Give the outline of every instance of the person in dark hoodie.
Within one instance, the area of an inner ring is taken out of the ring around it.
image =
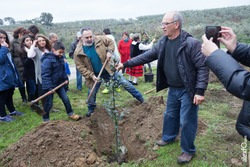
[[[60,42],[55,42],[53,46],[52,52],[46,53],[41,57],[41,61],[42,65],[41,67],[42,73],[41,72],[42,80],[42,87],[43,93],[50,91],[57,86],[64,82],[68,83],[68,78],[65,69],[64,60],[63,56],[65,48],[63,44]],[[62,87],[58,89],[57,88],[56,92],[62,100],[66,109],[66,111],[69,117],[70,118],[74,120],[78,120],[81,118],[73,112],[70,101],[69,100],[65,91],[64,87]],[[43,123],[47,123],[50,119],[49,114],[51,108],[53,104],[53,94],[54,92],[51,94],[45,97],[44,111],[47,113],[43,116]]]
[[[165,14],[162,20],[161,27],[163,30],[165,35],[155,44],[153,48],[146,52],[133,58],[122,64],[120,64],[115,68],[118,70],[129,67],[132,67],[144,64],[158,59],[156,89],[159,91],[169,87],[166,109],[164,113],[163,124],[163,134],[162,139],[157,142],[157,145],[161,146],[165,146],[174,141],[179,133],[179,128],[181,128],[181,139],[180,143],[182,152],[178,159],[178,163],[189,163],[194,156],[196,151],[196,148],[194,142],[196,136],[198,121],[198,114],[199,106],[205,100],[204,93],[207,87],[209,74],[209,71],[204,62],[205,62],[206,56],[201,53],[201,45],[200,41],[194,38],[188,33],[182,30],[182,15],[178,12],[175,11]]]

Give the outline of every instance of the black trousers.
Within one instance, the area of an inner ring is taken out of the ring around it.
[[[244,137],[246,137],[250,142],[250,128],[249,130],[250,124],[250,101],[244,100],[243,105],[243,106],[237,120],[236,127],[237,130],[239,134],[243,136]]]
[[[10,113],[15,111],[15,108],[13,104],[13,100],[14,88],[10,88],[12,89],[3,90],[5,91],[0,91],[0,116],[3,117],[7,115],[6,111],[5,106],[7,107]]]

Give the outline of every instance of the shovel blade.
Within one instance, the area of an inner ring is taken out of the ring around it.
[[[31,107],[37,114],[42,116],[46,114],[46,112],[42,109],[40,105],[33,103],[35,104],[31,105]]]

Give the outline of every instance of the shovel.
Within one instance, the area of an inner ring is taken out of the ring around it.
[[[98,81],[95,81],[95,82],[88,97],[85,103],[88,104],[89,104],[89,100],[95,88]],[[97,77],[98,79],[100,77],[108,61],[108,59],[106,59]]]
[[[66,84],[66,81],[56,87],[50,91],[46,93],[34,100],[30,102],[30,105],[33,110],[39,115],[41,115],[41,116],[46,114],[46,113],[42,108],[40,105],[36,104],[35,103],[39,101],[49,95],[53,93],[58,89]]]

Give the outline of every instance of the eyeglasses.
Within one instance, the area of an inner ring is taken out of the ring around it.
[[[162,22],[160,25],[163,27],[165,27],[170,24],[175,23],[178,21],[174,21],[172,22],[168,23],[170,22]]]

